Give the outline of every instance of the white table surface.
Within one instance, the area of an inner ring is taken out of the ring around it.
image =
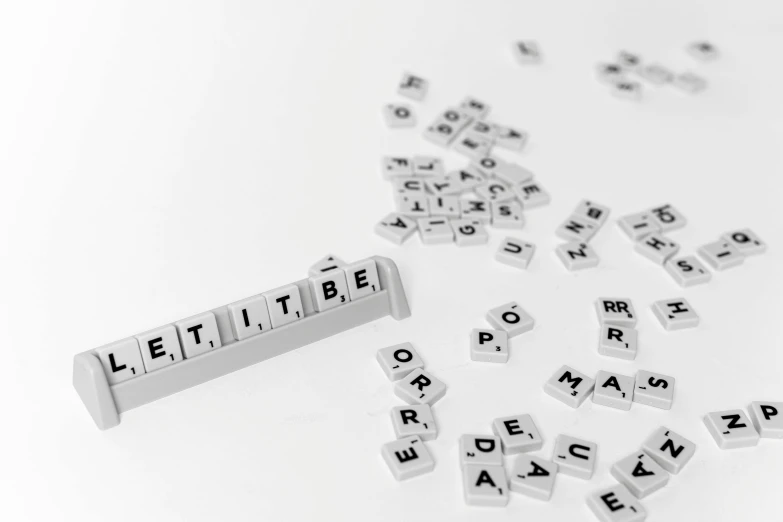
[[[12,2],[0,8],[3,78],[0,87],[1,244],[0,337],[4,342],[0,520],[138,521],[143,520],[590,520],[585,495],[614,482],[608,468],[663,424],[697,443],[696,457],[665,489],[642,501],[652,520],[771,520],[779,515],[783,442],[766,439],[753,449],[721,451],[700,420],[709,411],[745,407],[753,400],[783,400],[781,237],[783,82],[778,51],[783,47],[783,19],[779,2],[260,2]],[[376,254],[392,257],[400,268],[414,315],[401,323],[389,317],[132,411],[113,430],[97,431],[70,384],[73,354],[305,277],[308,265],[329,252],[352,261]],[[416,238],[399,248],[372,233],[373,224],[393,208],[389,187],[378,172],[382,154],[442,153],[450,169],[461,165],[460,157],[423,142],[420,130],[441,110],[470,93],[492,104],[492,119],[529,130],[532,140],[524,153],[504,155],[533,170],[553,196],[551,206],[528,212],[526,229],[508,234],[493,229],[490,244],[475,248],[423,247]],[[493,417],[525,412],[533,415],[546,441],[538,455],[549,457],[557,433],[570,433],[599,443],[599,462],[591,482],[560,476],[550,503],[514,495],[506,509],[468,508],[463,501],[455,444],[462,433],[488,433]],[[377,348],[404,341],[413,341],[431,372],[449,385],[446,397],[434,407],[440,434],[429,446],[438,464],[434,472],[406,483],[395,482],[379,455],[380,446],[394,437],[387,412],[398,402],[373,357]],[[686,214],[689,226],[671,234],[687,254],[731,228],[750,227],[770,244],[769,252],[684,291],[662,270],[634,252],[615,218],[666,201]],[[629,413],[586,403],[575,411],[543,394],[543,382],[563,363],[591,374],[603,369],[629,374],[645,368],[677,377],[675,406],[668,412],[635,404]],[[615,99],[595,79],[594,66],[623,47],[678,70],[689,68],[709,79],[708,91],[693,97],[667,87],[647,87],[641,104]],[[598,269],[568,274],[554,256],[554,230],[583,196],[612,207],[611,220],[592,242],[602,259]],[[484,324],[487,309],[515,299],[536,318],[536,330],[514,340],[508,365],[473,364],[468,357],[468,331]],[[598,356],[593,300],[600,295],[629,296],[639,310],[640,353],[633,363]],[[381,104],[397,101],[396,84],[405,69],[431,80],[430,94],[416,108],[420,123],[416,130],[388,130],[381,119]],[[703,318],[699,328],[667,334],[648,309],[655,299],[686,296]],[[495,263],[493,253],[504,234],[531,240],[539,247],[529,270],[521,271]],[[511,59],[510,45],[517,37],[538,39],[546,60],[539,66],[520,67]],[[707,65],[692,60],[682,48],[700,37],[720,46],[721,59]]]

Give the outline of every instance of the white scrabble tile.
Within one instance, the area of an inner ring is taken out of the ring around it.
[[[664,426],[662,426],[650,435],[643,444],[642,448],[653,460],[669,473],[675,474],[679,473],[682,469],[694,455],[696,450],[696,445],[692,442]]]
[[[470,465],[464,467],[462,471],[463,477],[464,495],[466,504],[474,506],[502,507],[507,505],[509,498],[505,469],[501,466],[490,466]]]
[[[502,148],[513,151],[520,151],[524,149],[529,139],[528,133],[508,126],[498,126],[497,134],[495,142],[495,145]]]
[[[183,359],[181,348],[175,325],[167,325],[136,336],[146,372],[148,373],[176,363]]]
[[[719,53],[716,47],[712,43],[705,41],[697,41],[688,45],[686,49],[691,56],[701,61],[711,61],[717,58]]]
[[[669,69],[659,64],[649,64],[641,67],[638,71],[639,76],[653,84],[658,85],[663,85],[672,82],[674,75]]]
[[[383,114],[387,126],[391,128],[403,128],[414,127],[416,124],[416,118],[412,108],[409,104],[395,103],[388,104],[383,107]]]
[[[530,40],[521,40],[515,42],[513,46],[514,56],[517,62],[521,64],[533,64],[540,63],[541,59],[541,54],[537,42]]]
[[[400,481],[412,478],[432,471],[435,467],[435,463],[431,455],[427,449],[423,441],[417,436],[411,436],[384,444],[381,451],[382,456],[396,480]]]
[[[619,484],[599,490],[589,495],[587,499],[587,504],[596,517],[601,522],[643,522],[646,518],[647,512],[639,502],[628,490],[625,486]]]
[[[321,274],[337,268],[345,267],[346,263],[343,260],[336,256],[330,254],[324,257],[311,266],[308,270],[308,275],[313,276]]]
[[[457,132],[461,132],[465,128],[473,121],[473,117],[468,113],[459,108],[455,108],[448,108],[438,117],[443,121],[447,122],[455,128]]]
[[[593,224],[600,228],[605,223],[608,218],[611,210],[605,206],[589,200],[582,200],[577,206],[573,214],[573,215]]]
[[[491,202],[492,226],[496,228],[515,229],[523,228],[525,223],[524,215],[522,205],[517,201],[507,201],[503,202]]]
[[[649,234],[661,231],[659,223],[650,212],[641,212],[629,215],[623,217],[618,220],[618,224],[628,237],[634,241],[638,240]]]
[[[551,497],[558,469],[557,464],[531,455],[522,454],[515,459],[512,469],[509,475],[509,489],[513,492],[518,493],[541,500],[548,501]]]
[[[399,213],[390,213],[375,225],[374,230],[380,236],[396,244],[400,245],[412,235],[416,231],[417,227],[416,222],[412,219]]]
[[[530,182],[534,176],[533,172],[515,163],[507,162],[500,166],[500,168],[495,171],[495,175],[498,179],[503,181],[512,186],[518,186]]]
[[[732,242],[725,240],[719,240],[714,242],[704,245],[698,249],[698,253],[714,270],[722,270],[737,266],[743,263],[745,256]]]
[[[424,184],[427,190],[432,194],[436,196],[456,195],[461,193],[465,190],[465,186],[459,181],[446,176],[438,176],[426,179]]]
[[[478,118],[467,127],[466,132],[472,135],[483,138],[493,143],[497,136],[498,132],[498,125]]]
[[[522,269],[526,270],[535,252],[535,245],[514,238],[506,237],[500,244],[495,256],[496,260],[502,263]]]
[[[95,350],[94,352],[101,362],[107,379],[110,385],[117,384],[146,373],[138,342],[136,338],[130,338],[101,347]]]
[[[712,276],[706,266],[693,255],[685,256],[671,259],[665,263],[665,269],[680,286],[685,287],[706,283],[710,281]]]
[[[617,63],[599,63],[596,67],[596,73],[599,80],[605,83],[613,84],[614,83],[625,79],[625,69]]]
[[[476,168],[487,178],[491,178],[495,177],[497,173],[506,163],[505,161],[495,156],[486,156],[475,161],[472,165]]]
[[[315,276],[309,278],[309,285],[315,311],[322,312],[350,302],[350,296],[345,271],[342,269],[338,268],[319,275]]]
[[[446,391],[446,387],[444,383],[419,367],[397,382],[394,389],[394,394],[409,404],[427,404],[432,405],[445,395]]]
[[[509,455],[535,451],[541,449],[543,445],[543,440],[538,429],[530,415],[525,414],[498,418],[494,420],[492,426],[493,432],[500,438],[502,451],[504,455]]]
[[[211,312],[207,312],[179,321],[175,325],[179,334],[180,344],[185,358],[189,358],[197,356],[222,346],[215,315]]]
[[[487,322],[495,328],[506,332],[510,338],[532,330],[535,324],[534,319],[517,303],[513,301],[492,309],[487,313],[486,318]]]
[[[558,245],[555,250],[556,254],[568,271],[574,271],[596,267],[600,263],[600,259],[597,255],[594,249],[585,243],[577,242],[572,242]]]
[[[571,215],[557,228],[555,232],[558,237],[570,242],[587,243],[598,230],[598,226],[576,215]]]
[[[450,221],[454,234],[455,241],[458,246],[468,246],[481,245],[487,243],[489,239],[489,235],[485,227],[483,222],[475,218],[473,219],[453,219]]]
[[[616,58],[616,62],[622,67],[627,70],[635,70],[641,66],[642,60],[640,55],[623,50],[619,52]]]
[[[599,354],[626,360],[631,360],[635,359],[638,349],[638,335],[635,329],[605,323],[601,325],[598,348]]]
[[[412,161],[409,157],[389,156],[382,157],[382,171],[384,179],[392,179],[397,176],[411,176],[413,172],[412,169]]]
[[[595,309],[600,324],[609,324],[634,328],[638,319],[633,305],[630,299],[624,298],[598,298],[595,302]]]
[[[687,220],[682,213],[677,210],[671,204],[666,204],[649,209],[649,212],[657,223],[661,232],[666,232],[682,228],[687,225]]]
[[[455,140],[452,147],[454,151],[459,153],[467,157],[472,160],[477,160],[490,154],[494,143],[490,140],[474,134],[466,132]]]
[[[531,209],[549,204],[551,200],[549,193],[545,191],[541,185],[538,182],[532,181],[513,188],[524,209]]]
[[[679,245],[675,242],[658,233],[652,233],[637,241],[634,245],[634,249],[640,254],[657,264],[662,266],[679,251]]]
[[[584,374],[566,365],[564,365],[554,373],[554,375],[545,383],[544,388],[545,393],[569,406],[573,408],[578,408],[593,392],[595,384],[595,380]]]
[[[398,176],[392,180],[392,189],[395,196],[402,195],[421,195],[426,193],[425,179],[409,176]]]
[[[490,106],[486,103],[472,96],[468,96],[460,103],[459,107],[462,111],[468,114],[475,119],[483,119],[489,114]]]
[[[709,432],[720,449],[732,449],[756,446],[760,438],[758,433],[744,412],[740,409],[708,413],[704,418],[704,422]]]
[[[676,330],[697,327],[701,319],[684,297],[664,300],[656,301],[652,306],[653,312],[663,327],[667,330]]]
[[[630,410],[634,391],[634,378],[616,373],[600,370],[596,376],[595,382],[595,386],[592,399],[595,404],[611,407],[622,410]]]
[[[446,195],[442,196],[429,196],[429,204],[430,214],[433,216],[439,216],[455,218],[459,218],[461,214],[460,200],[458,196],[454,195]]]
[[[425,98],[429,84],[427,80],[416,75],[405,72],[399,84],[397,92],[400,95],[419,102]]]
[[[473,219],[478,220],[484,223],[491,223],[491,212],[490,203],[484,200],[468,199],[463,199],[461,202],[461,219]]]
[[[457,136],[461,129],[455,126],[453,123],[442,118],[439,118],[425,129],[422,136],[428,141],[442,147],[448,147]]]
[[[639,370],[636,375],[633,402],[666,410],[670,410],[673,403],[675,384],[675,379],[670,376],[655,373],[644,370]]]
[[[429,216],[428,200],[425,194],[412,194],[403,194],[399,195],[395,198],[397,211],[400,214],[416,218]]]
[[[470,356],[473,361],[483,362],[506,363],[509,357],[508,337],[506,332],[500,330],[480,329],[472,329],[470,336]]]
[[[410,342],[406,342],[379,349],[376,354],[376,359],[387,377],[391,381],[397,381],[408,375],[414,370],[424,368],[424,363]]]
[[[588,480],[592,477],[596,465],[598,448],[596,444],[585,440],[561,434],[557,436],[554,447],[552,460],[558,467],[558,472],[564,474]]]
[[[304,318],[304,311],[298,285],[290,284],[261,294],[266,298],[272,328],[277,328]]]
[[[487,181],[482,173],[478,168],[471,166],[462,169],[450,172],[446,177],[455,182],[461,187],[463,191],[472,190],[479,186]]]
[[[257,295],[231,304],[227,306],[231,323],[232,330],[234,337],[238,340],[242,340],[252,336],[268,332],[273,328],[269,314],[266,298],[262,295]]]
[[[474,192],[482,199],[491,202],[504,202],[516,198],[510,186],[496,178],[474,189]]]
[[[425,404],[415,405],[399,406],[392,408],[391,413],[392,424],[397,438],[399,439],[413,436],[417,436],[425,441],[437,439],[437,427],[430,406]]]
[[[449,219],[445,217],[433,217],[429,218],[422,218],[417,221],[417,225],[422,243],[427,245],[442,244],[450,244],[454,243],[454,233]]]
[[[611,91],[614,96],[625,99],[636,101],[640,100],[642,96],[642,86],[640,82],[629,80],[619,80],[610,86]]]
[[[499,466],[503,466],[503,459],[500,439],[496,436],[484,435],[465,434],[460,437],[459,442],[460,466],[470,465]]]
[[[366,259],[343,266],[347,283],[349,295],[351,301],[367,296],[380,291],[381,286],[376,264],[373,259]]]
[[[413,157],[413,176],[445,176],[445,171],[442,159],[438,157],[417,155]]]
[[[643,451],[638,451],[616,462],[611,469],[612,476],[623,485],[636,497],[641,499],[664,487],[669,482],[669,473],[647,454]]]
[[[753,425],[761,438],[783,438],[783,402],[755,401],[750,404],[748,408]]]
[[[701,76],[689,71],[681,73],[675,75],[673,81],[674,86],[683,91],[691,94],[695,94],[705,90],[707,87],[707,80]]]
[[[747,256],[762,254],[766,251],[767,247],[766,243],[761,240],[759,236],[755,234],[752,230],[746,228],[725,233],[722,237],[732,245],[744,255]]]

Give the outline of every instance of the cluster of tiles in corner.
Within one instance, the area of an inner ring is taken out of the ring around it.
[[[220,309],[210,311],[95,349],[94,352],[101,362],[109,384],[114,385],[217,349],[226,344],[260,335],[305,317],[305,302],[311,302],[315,312],[322,312],[382,290],[373,258],[347,264],[333,256],[327,256],[311,268],[308,282],[310,294],[304,301],[301,292],[307,290],[294,283],[227,305]]]

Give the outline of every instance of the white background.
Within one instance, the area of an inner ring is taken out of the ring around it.
[[[0,264],[0,338],[3,342],[0,520],[177,520],[589,520],[584,498],[590,491],[614,483],[608,469],[663,423],[698,445],[694,459],[665,489],[643,501],[651,520],[770,520],[779,516],[783,442],[766,439],[753,449],[722,451],[711,440],[700,418],[709,411],[744,407],[753,400],[783,400],[781,237],[783,90],[779,51],[783,48],[783,19],[779,2],[656,1],[644,2],[224,2],[98,1],[6,2],[0,10]],[[72,355],[304,277],[310,264],[329,252],[352,261],[376,254],[392,257],[399,265],[414,315],[402,323],[386,318],[127,413],[115,429],[97,431],[70,384]],[[372,225],[392,209],[391,191],[378,172],[383,154],[443,153],[449,169],[461,166],[460,157],[421,140],[422,125],[469,93],[492,104],[492,119],[530,131],[532,141],[523,153],[504,156],[532,169],[554,197],[550,206],[529,212],[526,229],[509,234],[539,246],[529,270],[521,271],[494,262],[500,231],[482,248],[424,247],[415,238],[399,248],[373,234]],[[493,417],[526,412],[533,415],[546,441],[538,455],[548,457],[558,432],[597,441],[600,461],[591,482],[560,476],[549,504],[515,495],[505,510],[465,507],[455,447],[461,433],[488,433]],[[413,341],[432,373],[447,383],[449,392],[435,407],[440,436],[429,446],[437,462],[435,472],[405,483],[395,482],[379,455],[380,445],[393,439],[388,410],[399,402],[373,357],[378,347]],[[668,201],[687,215],[688,227],[670,234],[687,254],[731,228],[750,227],[770,244],[769,252],[683,292],[660,267],[637,255],[614,219]],[[543,394],[542,383],[563,363],[590,374],[602,369],[632,374],[641,368],[676,376],[675,406],[668,412],[636,404],[629,413],[586,403],[575,411]],[[695,96],[648,85],[641,104],[615,99],[593,75],[596,61],[610,59],[623,47],[677,70],[691,69],[709,79],[708,91]],[[554,230],[583,196],[612,207],[612,218],[592,242],[602,260],[598,269],[568,274],[554,256]],[[487,309],[515,299],[537,319],[536,330],[514,340],[508,365],[473,364],[468,357],[468,331],[483,326]],[[639,312],[640,353],[633,363],[598,356],[593,300],[600,295],[630,296]],[[416,109],[421,124],[414,130],[388,130],[381,120],[381,104],[397,101],[396,84],[405,69],[430,79],[431,92]],[[654,299],[686,296],[703,318],[697,329],[666,334],[648,310]],[[539,66],[518,66],[509,49],[516,38],[538,39],[546,60]],[[702,65],[683,52],[686,43],[702,37],[721,47],[720,60]]]

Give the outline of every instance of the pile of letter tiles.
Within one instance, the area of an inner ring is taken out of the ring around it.
[[[225,344],[263,334],[299,320],[305,317],[301,292],[308,290],[295,284],[289,284],[228,305],[218,310],[208,311],[99,348],[95,350],[111,386],[221,348]],[[320,313],[361,298],[381,290],[377,268],[372,258],[348,264],[332,256],[328,256],[309,269],[308,285],[315,311]]]
[[[712,276],[707,266],[694,255],[679,255],[680,245],[667,236],[669,232],[686,226],[686,218],[669,203],[623,217],[618,220],[618,225],[633,242],[636,251],[656,264],[662,266],[680,286],[685,287],[709,282]],[[697,251],[700,257],[714,270],[722,270],[742,264],[746,256],[761,254],[766,251],[766,245],[751,229],[740,229],[725,233],[717,240],[701,246]]]
[[[442,158],[433,156],[388,156],[383,158],[382,167],[383,176],[391,183],[396,210],[376,224],[375,231],[381,236],[399,245],[418,231],[422,243],[427,245],[454,244],[465,246],[486,244],[489,238],[487,226],[504,229],[521,229],[525,222],[523,211],[550,203],[550,196],[534,178],[533,173],[517,164],[493,154],[493,147],[514,151],[522,150],[529,139],[526,132],[487,120],[489,106],[480,100],[468,96],[458,106],[446,109],[424,131],[424,138],[439,146],[452,149],[466,157],[468,163],[463,168],[447,171]],[[535,250],[532,244],[508,237],[500,246],[496,258],[500,261],[519,268],[526,268]],[[427,80],[405,73],[398,89],[400,94],[414,100],[423,100],[427,89]],[[397,104],[386,106],[386,118],[391,127],[406,126],[393,120],[396,113],[415,126],[412,108]]]
[[[599,80],[609,85],[613,94],[619,97],[635,100],[640,99],[642,94],[642,84],[628,76],[633,75],[653,85],[660,86],[671,84],[682,91],[693,94],[703,91],[707,86],[707,81],[701,76],[691,71],[677,73],[658,63],[644,63],[639,55],[625,51],[620,51],[613,62],[605,62],[597,64],[597,75]],[[689,54],[698,60],[704,62],[714,60],[718,55],[717,48],[708,42],[701,41],[690,44],[686,49]]]
[[[581,270],[594,267],[599,264],[599,258],[594,250],[588,243],[604,224],[608,218],[610,212],[608,208],[597,203],[586,200],[582,200],[576,207],[573,212],[556,230],[556,235],[567,242],[558,246],[555,251],[557,256],[569,271]]]

